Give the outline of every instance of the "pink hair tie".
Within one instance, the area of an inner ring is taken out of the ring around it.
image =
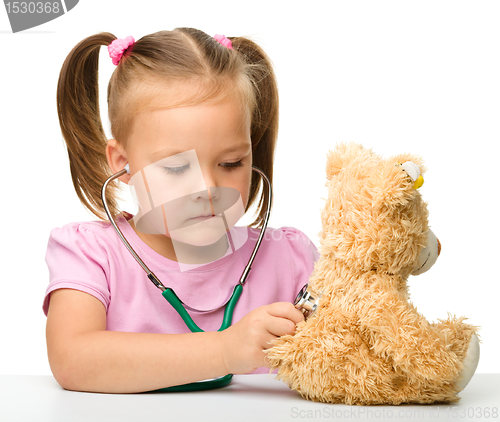
[[[217,34],[213,37],[213,38],[221,44],[229,49],[233,49],[231,40],[226,37],[225,35]]]
[[[112,43],[108,45],[108,51],[114,65],[118,65],[123,54],[129,47],[135,43],[135,39],[131,36],[127,36],[126,38],[122,39],[115,39]]]

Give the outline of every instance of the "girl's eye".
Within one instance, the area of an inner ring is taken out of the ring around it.
[[[163,167],[164,170],[169,174],[177,175],[180,174],[184,173],[190,166],[189,164],[185,164],[187,165],[176,167]]]
[[[234,170],[234,169],[242,166],[242,160],[239,160],[239,161],[231,163],[224,163],[222,166],[225,171],[230,171]]]
[[[164,170],[169,174],[178,175],[183,173],[189,169],[191,165],[187,164],[186,165],[177,167],[163,167]],[[221,165],[224,170],[229,172],[237,168],[242,166],[242,160],[239,160],[239,161],[231,163],[225,163]]]

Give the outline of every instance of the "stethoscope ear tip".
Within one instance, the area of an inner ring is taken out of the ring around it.
[[[127,163],[124,167],[124,168],[127,172],[127,174],[130,174],[129,163]]]

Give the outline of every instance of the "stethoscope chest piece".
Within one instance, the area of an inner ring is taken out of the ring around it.
[[[309,284],[305,284],[299,292],[296,297],[294,302],[294,306],[303,313],[306,320],[314,314],[317,308],[319,303],[319,299],[323,296],[319,293],[318,297],[313,297],[307,289]]]

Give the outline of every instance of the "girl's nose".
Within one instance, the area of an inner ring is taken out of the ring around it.
[[[202,173],[204,181],[206,187],[206,191],[210,191],[210,194],[212,197],[218,194],[218,190],[217,188],[218,184],[215,176],[212,171],[208,171],[204,170],[206,171],[202,171]]]
[[[204,186],[205,184],[205,189],[192,195],[193,200],[199,199],[208,200],[214,200],[218,199],[219,195],[219,190],[216,179],[211,171],[202,171]]]
[[[202,171],[202,174],[204,181],[206,188],[216,186],[216,179],[212,172],[208,171],[204,170],[206,171]]]
[[[191,196],[193,200],[199,199],[210,200],[217,200],[219,197],[219,188],[217,187],[211,186],[207,186],[204,190],[197,192],[193,193]]]

